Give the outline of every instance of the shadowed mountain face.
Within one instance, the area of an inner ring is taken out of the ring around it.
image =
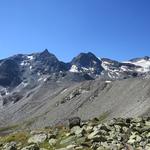
[[[0,85],[6,87],[4,86],[10,87],[19,85],[21,82],[21,76],[18,64],[13,60],[10,59],[9,61],[9,59],[7,60],[2,61],[2,62],[0,66]]]
[[[43,73],[53,73],[62,71],[66,71],[67,69],[66,64],[62,62],[59,61],[56,57],[56,56],[48,52],[48,50],[46,50],[36,56],[35,61],[35,68],[38,68],[37,70],[36,70],[37,72],[39,68],[39,70],[42,74]],[[39,63],[36,63],[37,62]]]
[[[150,98],[149,94],[150,88],[149,83],[150,73],[150,61],[149,57],[137,58],[124,62],[120,62],[106,58],[99,59],[93,53],[81,53],[70,62],[66,63],[59,61],[54,54],[52,54],[47,50],[42,51],[44,52],[25,55],[21,54],[0,60],[0,126],[10,125],[15,123],[20,124],[23,122],[30,125],[28,126],[37,127],[46,126],[51,124],[64,123],[66,119],[72,116],[79,116],[84,119],[88,119],[95,116],[102,115],[103,113],[107,114],[107,118],[120,117],[118,116],[127,117],[145,115],[149,115],[150,111],[150,105],[149,107]]]

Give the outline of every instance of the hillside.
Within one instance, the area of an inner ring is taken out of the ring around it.
[[[36,128],[65,123],[70,116],[79,116],[84,120],[105,114],[107,120],[116,117],[132,117],[149,115],[150,111],[150,104],[149,106],[150,98],[150,85],[148,65],[150,60],[149,57],[137,58],[124,63],[104,58],[98,59],[93,53],[81,53],[70,62],[66,63],[60,61],[52,54],[45,50],[44,52],[25,55],[21,54],[4,59],[0,61],[0,96],[0,126],[3,127],[15,125],[19,126],[24,124],[24,127]],[[146,66],[139,65],[146,62]],[[146,67],[147,69],[142,70],[141,67]]]

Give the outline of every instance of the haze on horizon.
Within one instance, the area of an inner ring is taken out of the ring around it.
[[[52,53],[56,55],[61,60],[68,62],[75,56],[81,52],[86,52],[90,51],[99,57],[106,57],[118,60],[127,60],[136,57],[141,57],[146,55],[150,56],[150,45],[149,41],[150,37],[150,1],[148,0],[108,0],[34,0],[0,0],[0,16],[1,20],[0,29],[0,58],[4,58],[19,53],[30,53],[42,51],[46,48]]]

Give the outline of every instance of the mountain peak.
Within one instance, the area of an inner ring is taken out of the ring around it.
[[[81,53],[76,57],[81,56],[89,56],[96,57],[92,52],[88,52],[86,53]]]
[[[88,52],[87,55],[95,56],[92,52]]]
[[[48,50],[49,49],[45,49],[44,51],[39,54],[46,56],[49,56],[50,54]]]
[[[71,60],[71,65],[72,65],[70,69],[71,72],[85,72],[91,74],[99,74],[101,73],[103,69],[101,65],[101,62],[93,53],[89,52],[87,53],[80,53],[78,56],[74,57],[72,61]]]
[[[40,53],[39,57],[41,60],[45,60],[54,61],[54,62],[59,60],[57,58],[54,54],[50,53],[46,48],[44,51]]]
[[[149,56],[145,56],[144,58],[145,60],[149,60],[150,58]]]
[[[48,49],[46,49],[42,52],[45,53],[49,53]]]

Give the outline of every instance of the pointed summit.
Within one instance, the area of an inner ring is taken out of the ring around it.
[[[93,53],[89,52],[87,53],[81,53],[76,57],[74,57],[74,59],[72,61],[73,64],[79,65],[85,67],[90,67],[97,64],[101,64],[101,62]]]
[[[49,51],[47,50],[49,49],[45,49],[41,54],[40,52],[40,56],[42,56],[46,57],[50,55]]]
[[[46,49],[42,52],[45,53],[49,53],[48,49]]]
[[[44,51],[40,53],[39,58],[42,60],[48,60],[46,61],[50,60],[48,61],[54,61],[54,62],[58,61],[57,57],[53,54],[48,51],[48,49],[45,49]]]
[[[90,52],[86,53],[80,53],[76,58],[75,56],[71,62],[71,66],[70,71],[73,72],[83,72],[95,74],[99,74],[101,73],[103,69],[101,65],[102,62],[92,53]]]

